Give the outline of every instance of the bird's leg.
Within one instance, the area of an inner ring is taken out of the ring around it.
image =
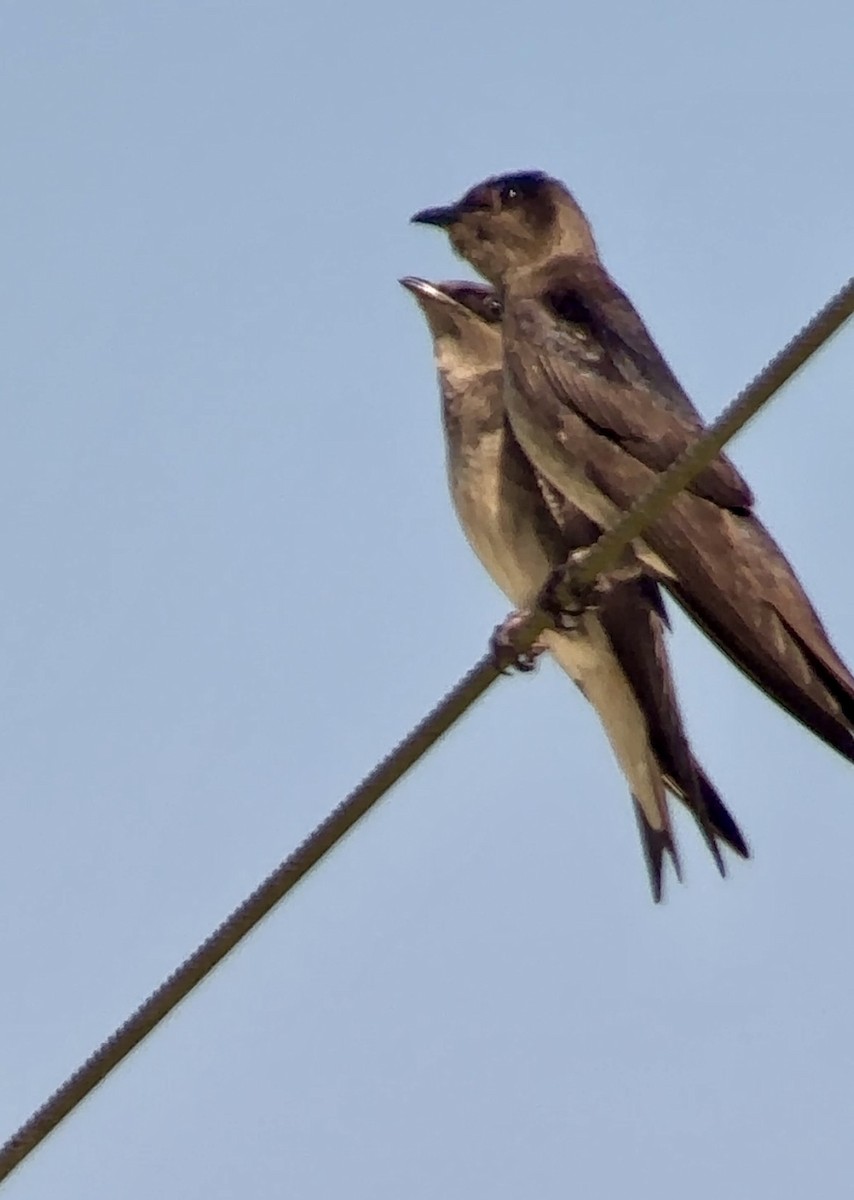
[[[567,631],[573,631],[577,628],[585,612],[596,609],[616,585],[638,577],[643,571],[642,565],[632,552],[628,553],[618,565],[589,583],[580,583],[572,577],[583,564],[593,547],[588,546],[577,549],[570,554],[566,563],[554,571],[546,582],[537,600],[537,607],[549,616],[557,628]]]
[[[532,610],[521,609],[513,612],[500,624],[495,629],[490,640],[490,649],[497,669],[504,674],[509,674],[514,669],[523,672],[529,672],[535,669],[537,659],[546,647],[537,640],[527,649],[520,650],[517,645],[518,634],[525,626],[532,616]]]
[[[535,611],[545,614],[551,627],[567,633],[577,630],[586,612],[597,609],[616,585],[638,577],[646,570],[630,549],[618,565],[589,583],[580,584],[575,577],[593,547],[578,548],[570,554],[566,563],[552,572],[531,608],[514,611],[494,631],[490,640],[490,648],[496,666],[503,674],[514,670],[529,672],[535,668],[537,660],[546,647],[539,638],[528,648],[518,648],[519,635]]]
[[[586,611],[596,607],[599,598],[594,585],[586,585],[580,588],[570,582],[570,572],[565,565],[552,572],[538,596],[536,607],[547,615],[556,628],[564,632],[571,632],[577,629]],[[570,569],[574,565],[571,557],[569,565]]]

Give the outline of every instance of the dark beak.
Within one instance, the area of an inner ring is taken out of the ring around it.
[[[456,206],[448,206],[425,209],[417,213],[410,218],[411,222],[415,223],[435,226],[439,228],[446,229],[454,223],[459,215]]]

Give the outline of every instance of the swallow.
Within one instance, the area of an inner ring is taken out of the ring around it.
[[[599,527],[610,527],[704,431],[704,423],[631,303],[603,266],[590,224],[576,200],[562,183],[538,171],[495,176],[470,189],[457,203],[416,213],[412,221],[443,228],[456,251],[499,290],[503,305],[504,404],[515,435],[533,465],[565,499],[579,506]],[[682,492],[636,544],[635,551],[706,634],[769,697],[850,762],[854,762],[854,678],[836,650],[789,561],[756,514],[751,489],[727,457],[721,454]]]
[[[515,606],[530,607],[549,578],[574,550],[594,542],[600,531],[581,510],[565,501],[532,467],[511,430],[503,405],[501,306],[492,288],[474,282],[433,283],[409,276],[399,282],[413,294],[429,327],[440,388],[448,477],[453,506],[466,537],[487,572]],[[693,755],[682,722],[666,647],[667,620],[658,584],[646,575],[609,586],[595,608],[585,610],[569,630],[545,629],[541,641],[595,709],[630,788],[654,899],[661,900],[664,855],[668,855],[680,880],[681,868],[668,806],[668,792],[681,800],[694,817],[722,875],[724,866],[719,839],[744,858],[750,854],[740,829]]]

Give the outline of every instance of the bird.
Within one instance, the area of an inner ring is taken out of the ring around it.
[[[704,431],[705,424],[631,302],[603,266],[590,222],[565,184],[541,171],[523,171],[487,178],[450,206],[421,210],[411,220],[445,230],[455,251],[497,289],[502,305],[504,404],[514,433],[531,463],[565,499],[579,506],[598,526],[609,528]],[[766,694],[826,744],[854,763],[854,677],[835,647],[787,557],[757,515],[751,488],[723,453],[695,478],[633,545],[638,556],[718,648]]]
[[[501,305],[492,287],[473,282],[451,281],[435,284],[415,276],[399,281],[414,296],[429,328],[440,389],[448,479],[453,506],[467,540],[489,575],[515,606],[529,608],[554,570],[564,565],[573,551],[596,540],[600,531],[582,511],[564,500],[532,466],[512,432],[504,409],[502,375]],[[665,854],[681,880],[681,866],[668,805],[668,791],[682,801],[694,817],[722,875],[725,870],[720,841],[746,859],[751,854],[739,827],[692,752],[683,724],[666,647],[667,618],[658,584],[646,572],[615,583],[567,629],[544,629],[540,642],[575,683],[597,713],[631,791],[653,898],[660,901]]]

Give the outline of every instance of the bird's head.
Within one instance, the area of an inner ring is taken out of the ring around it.
[[[509,274],[518,269],[536,266],[556,254],[597,258],[597,250],[587,219],[568,189],[560,182],[539,171],[526,171],[492,177],[473,187],[458,201],[448,206],[424,209],[411,218],[414,223],[437,226],[445,231],[455,251],[496,287],[503,286]]]
[[[399,281],[415,298],[428,324],[433,340],[437,364],[443,369],[453,369],[455,376],[470,369],[473,373],[489,369],[501,369],[501,327],[502,307],[492,287],[472,281],[450,281],[435,283],[416,277],[405,277]]]

